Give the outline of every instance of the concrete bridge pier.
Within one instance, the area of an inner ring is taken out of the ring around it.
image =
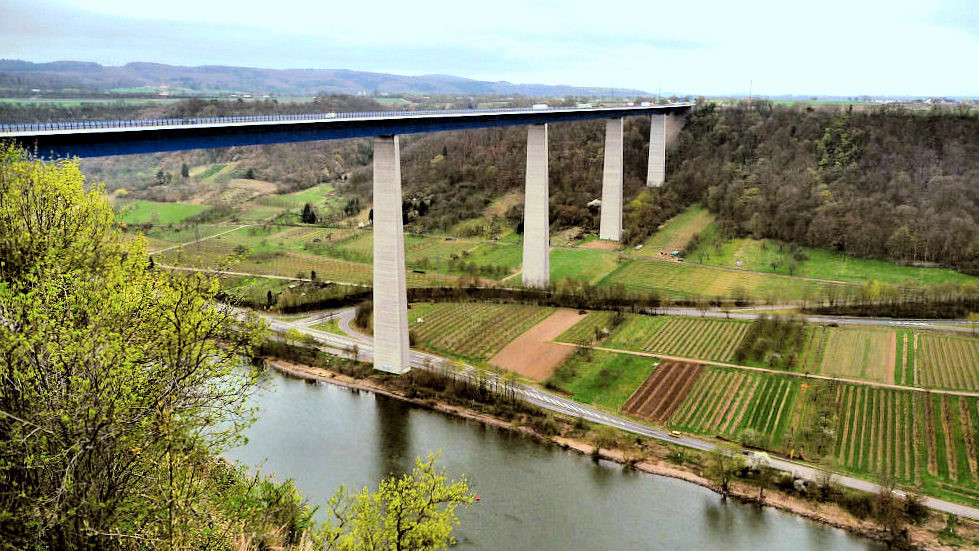
[[[522,279],[523,285],[529,287],[546,287],[549,283],[549,211],[547,124],[534,124],[528,129],[524,217]]]
[[[666,160],[666,115],[651,115],[651,122],[650,137],[648,159],[647,182],[646,183],[647,187],[659,187],[665,182]]]
[[[620,241],[622,233],[623,191],[623,134],[624,118],[619,118],[606,120],[606,131],[600,225],[599,238],[603,240]]]
[[[373,301],[374,367],[379,370],[399,374],[409,371],[409,336],[408,331],[406,281],[399,141],[396,135],[375,136],[373,163]]]

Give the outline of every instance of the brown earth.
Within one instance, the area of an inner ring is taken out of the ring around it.
[[[515,372],[538,381],[542,381],[549,377],[566,358],[574,352],[575,348],[555,344],[551,341],[586,316],[570,309],[561,309],[515,339],[489,360],[490,365]]]
[[[616,241],[604,240],[593,240],[579,246],[578,248],[600,250],[617,250],[621,248],[621,243]]]
[[[660,364],[626,402],[621,411],[626,413],[656,423],[662,424],[669,420],[673,414],[678,408],[692,388],[703,368],[702,364],[669,360],[664,360]]]

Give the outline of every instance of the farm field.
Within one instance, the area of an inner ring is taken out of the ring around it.
[[[555,337],[586,316],[571,309],[559,309],[545,319],[514,339],[488,361],[491,365],[514,372],[537,381],[542,381],[548,378],[561,363],[574,352],[576,348],[551,342]]]
[[[615,411],[619,410],[659,363],[658,359],[594,350],[596,351],[578,351],[568,358],[547,381],[548,385],[556,387],[570,393],[573,399],[580,402],[599,406]]]
[[[510,342],[552,314],[555,309],[531,306],[481,303],[440,303],[423,308],[413,308],[409,313],[410,328],[418,344],[437,352],[442,352],[477,362],[486,360],[497,353]]]
[[[165,225],[173,223],[178,223],[191,216],[201,213],[210,207],[186,203],[169,203],[140,200],[135,200],[121,205],[116,208],[116,219],[121,222],[137,224],[151,223]]]
[[[560,335],[555,338],[555,341],[576,344],[590,344],[595,341],[596,329],[601,332],[607,329],[611,334],[612,326],[613,312],[603,311],[591,311],[586,316]]]
[[[730,320],[652,316],[629,316],[624,323],[615,330],[605,343],[606,347],[641,351],[688,358],[726,362],[730,361],[740,341],[744,336],[750,324],[747,322]]]
[[[913,357],[913,381],[915,385],[933,388],[979,391],[979,340],[968,337],[949,336],[924,333],[915,333],[908,344]]]
[[[782,450],[791,423],[801,384],[798,380],[784,376],[726,368],[708,366],[701,374],[683,402],[669,420],[669,427],[698,434],[723,436],[734,440],[743,436],[744,431],[752,430],[768,449]]]
[[[809,339],[802,363],[805,371],[823,375],[866,380],[890,384],[895,382],[895,366],[897,359],[897,343],[896,334],[893,330],[846,327],[821,327],[811,327]]]
[[[637,259],[619,265],[617,269],[600,280],[599,285],[622,285],[628,290],[644,292],[656,291],[670,298],[697,298],[701,297],[765,299],[776,300],[799,300],[807,297],[813,299],[824,296],[844,294],[855,288],[848,285],[811,281],[795,278],[722,269],[708,266],[666,261]]]
[[[976,502],[979,498],[979,472],[976,443],[979,438],[979,404],[975,398],[845,385],[840,392],[839,406],[842,413],[837,432],[836,459],[840,465],[851,471],[873,475],[884,474],[909,484],[920,484],[931,494],[962,502]]]
[[[369,264],[354,262],[288,250],[276,250],[272,252],[254,252],[235,262],[228,262],[237,254],[236,250],[241,244],[221,236],[212,239],[170,250],[155,256],[159,263],[197,268],[218,269],[262,275],[271,275],[295,278],[310,278],[315,270],[317,280],[339,282],[363,285],[370,285],[373,277],[373,267]],[[456,278],[438,274],[420,274],[407,270],[407,282],[409,286],[434,286],[451,284]]]
[[[554,248],[550,254],[550,276],[552,281],[558,281],[562,279],[573,278],[583,280],[594,284],[617,267],[619,254],[615,252],[589,249],[568,249]]]
[[[668,221],[654,234],[645,240],[642,249],[631,251],[633,255],[650,257],[659,256],[660,252],[669,253],[674,250],[681,251],[685,249],[692,238],[713,223],[714,217],[706,208],[699,206],[693,206]]]
[[[789,245],[772,240],[745,238],[722,239],[718,234],[716,226],[712,225],[703,232],[700,245],[688,255],[687,261],[710,265],[734,268],[738,260],[742,261],[745,270],[773,273],[819,279],[860,283],[871,281],[879,281],[893,285],[913,281],[923,285],[933,285],[948,282],[962,283],[978,279],[946,268],[919,267],[907,266],[885,261],[844,256],[827,250],[802,247],[797,248],[802,255],[801,259],[792,261],[792,249]]]
[[[659,365],[625,403],[622,408],[623,412],[656,424],[664,425],[671,418],[692,388],[703,369],[702,364],[664,360]]]

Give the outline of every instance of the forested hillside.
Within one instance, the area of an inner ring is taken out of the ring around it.
[[[644,188],[649,124],[643,117],[627,119],[625,129],[625,241],[629,246],[640,242],[667,219],[689,204],[702,201],[717,217],[722,231],[730,236],[766,237],[861,256],[915,263],[934,263],[976,273],[979,269],[979,117],[974,111],[933,110],[925,112],[886,107],[854,112],[840,108],[789,107],[758,100],[749,106],[725,107],[703,103],[694,110],[668,156],[668,183],[661,189]],[[401,136],[406,223],[420,231],[445,231],[474,218],[488,236],[496,226],[521,227],[526,132],[521,127]],[[234,163],[221,178],[249,178],[273,183],[280,192],[302,189],[327,181],[336,183],[337,192],[360,205],[369,205],[371,148],[369,139],[250,147],[88,160],[82,165],[88,175],[146,199],[187,200],[199,193],[200,179],[183,177],[184,167]],[[597,229],[598,211],[586,204],[600,196],[604,133],[600,121],[550,125],[549,136],[552,231],[578,226],[586,231]],[[277,103],[273,101],[187,101],[149,107],[96,104],[79,107],[0,105],[0,120],[13,121],[140,116],[172,117],[295,112],[382,110],[384,106],[364,97],[324,95],[312,103]]]
[[[864,256],[910,263],[931,262],[973,272],[979,271],[979,117],[975,112],[939,110],[924,112],[885,107],[863,112],[773,106],[765,101],[753,105],[722,109],[709,105],[700,106],[692,115],[670,160],[669,183],[683,202],[704,201],[729,233],[772,238]]]

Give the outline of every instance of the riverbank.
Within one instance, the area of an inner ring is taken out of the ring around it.
[[[559,434],[546,434],[533,419],[519,418],[511,421],[440,398],[409,396],[402,384],[404,380],[381,376],[353,377],[318,367],[277,359],[269,362],[276,369],[290,375],[310,380],[322,381],[353,389],[370,391],[430,409],[513,431],[594,457],[622,464],[643,472],[684,480],[720,493],[719,486],[704,476],[706,463],[697,452],[682,450],[657,441],[628,440],[621,438],[616,446],[603,442],[603,447],[596,452],[595,441],[601,439],[600,432],[577,428],[576,420],[558,417]],[[788,512],[871,539],[884,542],[890,540],[889,536],[876,522],[859,519],[837,505],[796,497],[780,491],[766,489],[762,505]],[[945,518],[933,514],[931,520],[920,526],[908,526],[908,536],[914,548],[941,550],[957,548],[940,543],[939,534],[945,526]],[[758,503],[759,488],[749,483],[736,481],[730,485],[728,496],[745,502]],[[964,537],[963,543],[976,541],[979,535],[976,525],[959,521],[958,534]],[[678,452],[681,460],[675,463]]]

